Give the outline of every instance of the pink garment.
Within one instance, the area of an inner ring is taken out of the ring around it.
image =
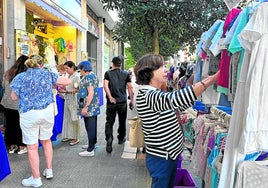
[[[224,38],[226,34],[226,33],[228,30],[230,25],[233,21],[238,16],[241,11],[242,10],[238,8],[234,8],[230,10],[226,18],[224,23],[223,30],[222,38]]]
[[[220,71],[220,73],[218,79],[218,85],[224,88],[228,88],[229,82],[229,68],[230,64],[231,56],[229,56],[228,51],[229,50],[226,49],[222,50],[221,55],[221,60],[219,65]],[[225,94],[227,94],[226,92]]]
[[[228,55],[228,51],[229,50],[226,49],[222,50],[221,60],[219,64],[220,72],[218,80],[218,86],[225,88],[228,88],[229,76],[229,69],[230,61],[231,57]],[[233,23],[233,20],[237,18],[237,17],[241,11],[241,9],[235,8],[233,8],[229,13],[226,18],[225,22],[224,22],[222,38],[224,38],[229,28],[231,23]],[[223,92],[226,94],[228,93]],[[225,91],[228,92],[228,91],[229,90]]]
[[[202,50],[201,51],[201,55],[202,59],[206,59],[207,57],[206,53]]]

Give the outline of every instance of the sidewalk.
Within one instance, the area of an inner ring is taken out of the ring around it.
[[[87,138],[84,126],[82,124],[80,143],[74,146],[69,146],[69,144],[65,142],[61,142],[61,135],[58,135],[58,140],[53,142],[54,153],[53,162],[53,167],[54,179],[48,180],[42,177],[43,187],[52,188],[123,188],[150,188],[151,184],[151,179],[145,165],[145,155],[141,153],[137,153],[137,149],[130,147],[128,141],[122,145],[117,145],[117,139],[114,140],[113,145],[113,151],[111,154],[107,154],[106,149],[106,143],[104,134],[105,120],[105,105],[101,107],[101,114],[98,118],[97,143],[94,157],[81,157],[77,154],[82,151],[81,146],[87,143]],[[0,188],[18,188],[23,187],[21,184],[22,179],[28,178],[31,174],[28,162],[27,154],[20,155],[16,154],[8,154],[12,174],[8,176],[0,183]],[[191,171],[189,163],[190,163],[190,157],[188,151],[184,149],[182,167],[188,169],[195,180],[198,188],[202,188],[200,178],[194,175]],[[42,148],[39,149],[40,159],[40,173],[45,167],[45,163]],[[116,119],[114,126],[114,135],[117,135],[117,130],[118,124]],[[135,116],[134,112],[128,110],[128,117],[133,117]],[[129,127],[127,124],[127,141],[128,139]]]
[[[105,121],[106,116],[105,113],[105,104],[101,109],[101,114],[98,118],[97,148],[94,157],[80,157],[78,154],[81,150],[82,145],[87,143],[87,138],[84,126],[82,129],[80,143],[74,146],[69,146],[69,144],[61,141],[61,135],[58,136],[58,140],[53,142],[54,153],[53,164],[53,168],[54,178],[50,180],[47,180],[42,177],[43,187],[54,188],[62,188],[60,187],[69,188],[150,188],[151,180],[145,165],[144,154],[139,154],[136,158],[135,148],[131,148],[127,147],[128,142],[122,145],[117,145],[117,139],[114,140],[113,145],[113,152],[108,155],[105,148],[106,144],[104,133]],[[0,188],[18,188],[23,187],[21,184],[22,179],[28,178],[31,174],[28,162],[27,154],[20,155],[16,154],[8,154],[12,174],[5,178],[0,184]],[[42,148],[39,149],[40,158],[40,172],[45,168],[45,163]],[[114,126],[114,135],[116,135],[118,124],[117,121]],[[121,158],[123,153],[123,157],[129,152],[126,158]],[[127,140],[128,138],[128,132],[129,128],[127,125]],[[131,117],[131,111],[128,115]],[[124,146],[126,145],[124,152]],[[133,149],[135,150],[133,155]]]

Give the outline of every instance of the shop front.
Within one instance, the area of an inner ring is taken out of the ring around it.
[[[78,33],[85,31],[85,29],[81,24],[81,5],[79,1],[73,0],[72,6],[75,6],[75,9],[67,6],[62,1],[42,0],[29,0],[25,1],[26,15],[26,30],[15,29],[15,36],[16,58],[23,54],[26,55],[31,55],[38,54],[45,58],[46,68],[58,70],[56,68],[58,64],[62,64],[68,61],[73,61],[77,64],[77,47],[80,34]]]
[[[58,72],[57,67],[58,65],[63,64],[67,61],[72,61],[77,65],[81,60],[82,42],[81,37],[86,30],[81,23],[81,14],[82,16],[81,2],[76,0],[70,0],[72,7],[68,6],[70,4],[62,3],[65,1],[43,0],[25,0],[25,15],[26,19],[25,24],[25,29],[15,29],[15,53],[16,59],[21,55],[25,55],[29,56],[38,54],[44,58],[45,62],[44,67],[54,72]],[[62,132],[64,104],[63,99],[57,94],[56,99],[58,109],[58,113],[55,117],[55,124],[53,130],[52,140],[56,140],[58,134]]]

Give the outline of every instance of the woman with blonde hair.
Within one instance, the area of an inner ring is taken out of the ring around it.
[[[54,123],[54,108],[53,104],[55,100],[52,89],[53,85],[67,85],[71,83],[69,79],[62,77],[60,77],[56,74],[47,70],[40,69],[43,65],[43,58],[38,55],[32,55],[25,63],[26,67],[28,67],[27,71],[19,74],[14,78],[10,85],[12,89],[11,96],[12,100],[19,100],[20,124],[22,131],[23,139],[23,143],[27,145],[28,155],[32,175],[27,179],[22,179],[22,184],[25,186],[41,187],[42,183],[39,170],[38,138],[40,140],[42,145],[46,162],[46,168],[43,173],[47,180],[53,178],[52,166],[53,150],[51,141],[52,131]]]

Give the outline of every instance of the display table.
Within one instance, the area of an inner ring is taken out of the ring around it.
[[[1,181],[7,176],[11,173],[10,167],[7,154],[6,148],[2,134],[1,130],[0,132],[0,181]]]

